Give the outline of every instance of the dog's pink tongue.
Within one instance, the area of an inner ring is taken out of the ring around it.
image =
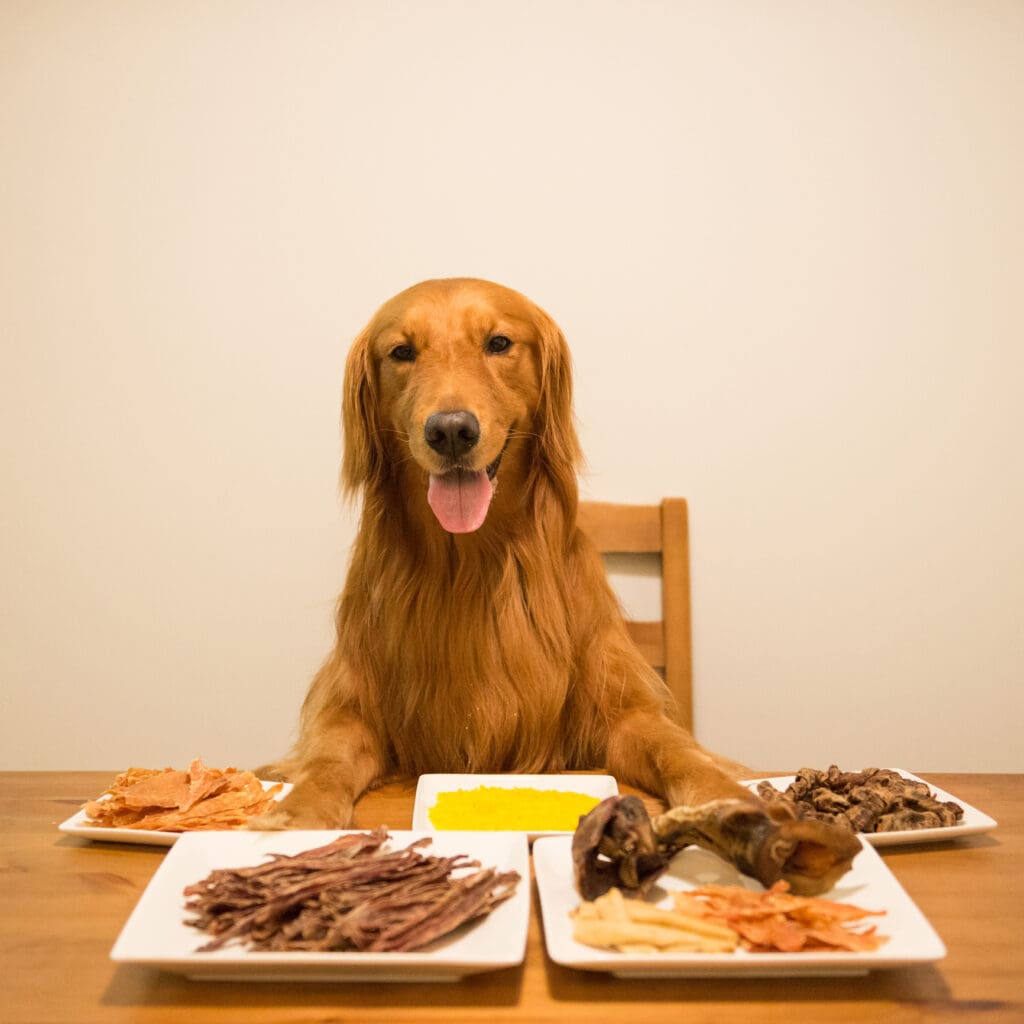
[[[470,472],[461,470],[455,470],[442,476],[430,475],[428,491],[428,503],[444,529],[451,533],[467,533],[477,530],[484,522],[493,492],[493,486],[485,471]]]

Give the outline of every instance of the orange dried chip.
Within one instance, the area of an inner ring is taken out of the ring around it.
[[[196,758],[191,763],[188,770],[189,782],[187,797],[178,805],[183,810],[187,810],[208,797],[220,791],[231,777],[227,774],[234,771],[230,769],[223,771],[211,769],[204,765],[201,759]]]
[[[189,785],[187,772],[167,770],[121,789],[119,794],[122,805],[126,808],[142,810],[153,807],[174,808],[180,806],[187,795]]]
[[[264,813],[274,803],[274,796],[281,791],[281,783],[266,790],[252,772],[231,768],[223,769],[209,768],[197,757],[191,763],[187,772],[167,768],[162,770],[133,768],[120,774],[100,798],[84,805],[89,824],[94,826],[176,832],[191,830],[231,829],[241,826],[251,817]]]
[[[785,881],[779,881],[766,891],[758,892],[737,886],[707,885],[673,897],[675,908],[681,912],[694,913],[733,929],[740,937],[745,948],[754,951],[800,952],[805,950],[844,949],[859,952],[876,950],[886,941],[886,937],[877,934],[874,926],[855,931],[848,926],[866,917],[884,915],[885,911],[872,911],[850,904],[823,899],[793,895]]]

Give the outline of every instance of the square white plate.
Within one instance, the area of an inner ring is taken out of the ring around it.
[[[570,837],[538,839],[533,848],[534,867],[540,898],[547,954],[561,966],[611,973],[622,978],[687,977],[838,976],[864,974],[872,970],[938,961],[946,955],[944,944],[872,847],[863,843],[850,871],[823,897],[854,904],[868,910],[886,910],[883,917],[866,919],[889,940],[873,952],[821,951],[797,953],[754,953],[741,948],[732,953],[617,953],[587,946],[574,941],[570,912],[581,902],[574,885]],[[676,857],[653,891],[651,901],[671,910],[670,892],[689,890],[704,884],[740,885],[758,891],[764,888],[709,851],[690,846]]]
[[[514,894],[486,917],[464,925],[418,952],[256,952],[234,943],[204,954],[197,951],[210,937],[186,923],[184,888],[205,878],[212,870],[261,864],[272,852],[292,855],[324,845],[342,832],[292,831],[265,832],[225,831],[185,833],[167,854],[131,914],[110,954],[115,962],[144,965],[207,980],[374,981],[452,981],[469,974],[517,965],[524,959],[530,904],[529,846],[522,835],[486,833],[436,833],[423,852],[439,855],[469,854],[486,867],[517,871],[521,878]],[[389,849],[404,848],[422,833],[391,831]]]
[[[419,777],[416,791],[412,823],[414,829],[433,832],[438,831],[429,819],[429,813],[441,793],[488,787],[512,789],[523,788],[581,793],[600,800],[618,794],[617,781],[609,775],[571,774],[504,774],[424,774]],[[571,835],[573,831],[558,831],[528,830],[526,834],[531,841],[541,835]],[[497,830],[501,832],[512,832],[515,830]]]
[[[995,820],[956,797],[938,788],[929,782],[903,769],[892,769],[909,780],[925,783],[939,801],[954,801],[962,807],[964,814],[959,824],[945,827],[860,834],[874,846],[884,846],[923,843],[949,840],[989,831],[998,826]],[[758,783],[768,781],[777,789],[784,792],[795,779],[794,775],[745,781],[741,783],[756,792]]]
[[[90,824],[84,809],[81,809],[58,826],[59,831],[78,837],[99,841],[161,846],[172,846],[183,833],[140,829],[106,827]],[[281,800],[292,788],[292,783],[281,783],[282,787],[274,800]],[[278,783],[260,780],[265,791]]]

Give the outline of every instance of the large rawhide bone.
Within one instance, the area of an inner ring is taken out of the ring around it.
[[[648,890],[678,852],[692,843],[708,849],[767,887],[783,878],[793,892],[804,896],[827,892],[848,869],[862,844],[847,831],[821,821],[793,819],[784,809],[768,808],[756,799],[721,799],[695,807],[676,807],[651,820],[641,800],[634,796],[608,797],[580,821],[573,839],[572,850],[576,885],[583,899],[593,900],[614,886],[633,896]]]

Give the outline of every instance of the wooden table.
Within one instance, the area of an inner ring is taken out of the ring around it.
[[[155,970],[112,963],[107,956],[123,924],[165,853],[163,848],[88,842],[59,833],[55,826],[107,786],[114,772],[0,773],[0,914],[0,1021],[9,1024],[83,1024],[127,1021],[249,1024],[348,1021],[470,1021],[645,1022],[812,1024],[947,1021],[981,1024],[1024,1021],[1024,775],[930,774],[929,780],[993,816],[1000,824],[993,833],[937,844],[886,848],[884,859],[948,946],[948,958],[935,965],[878,972],[855,978],[629,981],[561,968],[546,958],[535,891],[526,959],[521,967],[473,976],[457,983],[335,984],[197,982]],[[395,784],[366,796],[357,809],[357,826],[410,827],[413,786]]]

